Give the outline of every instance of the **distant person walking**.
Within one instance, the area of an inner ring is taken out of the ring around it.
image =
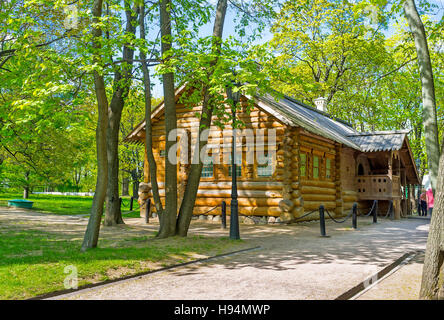
[[[424,189],[422,189],[422,192],[420,196],[420,203],[421,209],[420,216],[427,216],[427,197],[426,193]]]
[[[430,218],[431,217],[434,205],[434,199],[433,192],[432,188],[429,188],[426,193],[427,201],[428,213],[430,214]]]

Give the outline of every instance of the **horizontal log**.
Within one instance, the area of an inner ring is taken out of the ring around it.
[[[335,188],[335,183],[330,181],[316,180],[302,180],[301,182],[303,186],[310,186],[326,188]]]
[[[328,194],[304,194],[303,197],[304,201],[335,201],[336,199],[336,195]]]
[[[269,216],[280,217],[281,210],[277,207],[260,207],[262,208],[254,207],[239,207],[238,211],[239,215],[254,216]],[[209,212],[213,207],[195,207],[193,211],[194,215],[204,214],[209,215],[221,215],[221,209],[217,208]],[[227,215],[231,215],[231,211],[230,206],[227,206],[227,212],[226,210]]]
[[[336,208],[336,202],[334,201],[321,201],[323,202],[315,201],[305,201],[304,199],[304,210],[309,211],[316,209],[318,209],[320,205],[324,205],[324,208],[328,209],[332,209]]]
[[[342,193],[342,195],[353,195],[357,196],[358,193],[356,191],[348,190],[343,190]]]
[[[344,195],[342,198],[344,202],[357,202],[358,197],[356,196],[352,196]]]
[[[335,195],[336,194],[336,190],[335,189],[325,188],[316,187],[308,186],[301,186],[300,190],[303,195],[306,194],[331,194]]]
[[[257,190],[281,190],[283,186],[283,183],[274,181],[238,181],[237,186],[238,190],[244,189]],[[218,190],[223,189],[227,189],[231,190],[232,185],[231,184],[231,179],[223,182],[203,182],[201,181],[199,185],[199,189],[216,189]],[[163,188],[165,183],[159,182],[158,184],[159,188]],[[148,185],[151,189],[151,183],[148,183]]]
[[[249,190],[244,190],[240,189],[242,190],[238,190],[238,197],[257,198],[282,198],[282,192],[278,191]],[[220,198],[231,197],[231,190],[227,189],[228,190],[205,190],[199,189],[197,195],[202,196]],[[158,193],[162,196],[166,195],[164,189],[160,189]],[[151,191],[148,195],[152,196]]]
[[[314,144],[331,149],[335,149],[335,147],[334,142],[331,143],[322,141],[318,139],[304,135],[300,135],[300,141],[302,142],[306,142]]]
[[[304,141],[301,141],[300,144],[300,148],[303,149],[310,149],[317,150],[317,151],[329,153],[329,154],[334,155],[336,154],[336,152],[334,148],[330,148],[322,146],[321,146]]]
[[[244,207],[274,207],[272,206],[278,207],[279,203],[283,198],[238,198],[238,202],[239,206]],[[224,200],[228,206],[231,202],[231,198],[211,198],[201,197],[197,196],[195,204],[197,206],[213,206],[220,205]]]
[[[268,216],[280,216],[281,212],[282,212],[280,208],[278,207],[239,207],[239,214],[247,215]],[[226,211],[230,212],[230,209]]]

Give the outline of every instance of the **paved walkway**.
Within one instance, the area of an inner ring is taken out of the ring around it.
[[[373,287],[372,287],[367,291],[363,292],[360,296],[356,297],[357,300],[417,300],[421,285],[422,273],[424,258],[424,251],[417,254],[407,263],[391,274],[384,278]]]
[[[55,298],[64,299],[193,299],[333,299],[377,272],[407,252],[425,249],[429,220],[421,219],[406,219],[392,221],[380,218],[378,224],[373,225],[370,218],[358,217],[358,230],[352,230],[350,220],[343,224],[337,224],[327,220],[327,233],[330,238],[319,238],[319,222],[308,222],[292,226],[274,225],[253,226],[241,225],[241,238],[252,247],[259,245],[261,249],[217,259],[204,263],[194,264],[148,275],[135,279],[86,290]],[[218,224],[199,221],[193,221],[190,233],[212,236],[227,235],[228,230],[221,230]],[[141,219],[132,219],[127,221],[128,225],[140,228],[157,228],[156,224],[146,226]],[[366,297],[373,299],[384,298],[376,295]]]

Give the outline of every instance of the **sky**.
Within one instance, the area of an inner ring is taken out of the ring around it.
[[[235,24],[234,20],[236,15],[235,8],[229,5],[226,16],[225,20],[223,36],[225,38],[231,35],[236,35],[235,28]],[[431,17],[434,21],[438,21],[443,18],[444,12],[444,0],[429,0],[429,3],[434,4],[439,7],[435,11]],[[153,95],[155,98],[159,98],[163,97],[163,90],[162,85],[157,78],[152,80],[154,84],[153,91]],[[269,30],[264,30],[264,31],[260,39],[258,39],[252,44],[257,44],[264,43],[272,39],[272,35]],[[200,32],[200,36],[208,36],[212,34],[212,25],[213,21],[203,26]],[[390,27],[389,29],[384,31],[386,36],[390,36],[394,33],[394,28]],[[209,0],[210,3],[216,4],[217,0]]]

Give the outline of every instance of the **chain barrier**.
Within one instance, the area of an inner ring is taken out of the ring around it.
[[[389,213],[390,214],[390,218],[391,218],[391,214],[393,209],[393,201],[390,201],[389,204],[387,212],[385,216],[385,218],[389,217]]]
[[[334,218],[332,216],[328,210],[326,209],[324,210],[328,213],[327,214],[334,222],[339,223],[343,223],[345,222],[352,216],[353,212],[353,207],[350,212],[345,218],[344,220],[340,221],[338,221]]]
[[[216,206],[203,213],[200,214],[203,215],[204,215],[214,210],[220,206],[222,205],[216,205]]]
[[[132,208],[131,203],[131,199],[133,199],[133,205],[135,201],[135,203],[138,203],[136,199],[137,199],[136,197],[132,197],[129,199],[119,198],[120,203],[120,207],[122,211],[122,207],[129,207],[130,209],[130,211],[124,212],[121,213],[124,214],[128,214],[136,211],[139,209],[135,209],[131,210]],[[127,201],[126,203],[124,202]]]
[[[363,215],[363,216],[367,216],[367,217],[371,215],[375,207],[376,203],[377,200],[374,200],[371,208],[369,212],[368,213]],[[357,209],[360,214],[362,215],[362,212],[359,208]]]
[[[307,213],[300,217],[291,219],[292,220],[285,221],[275,222],[278,224],[288,224],[296,222],[301,219],[304,218],[309,215],[315,212],[318,212],[319,210],[320,209],[317,209],[313,210]]]

